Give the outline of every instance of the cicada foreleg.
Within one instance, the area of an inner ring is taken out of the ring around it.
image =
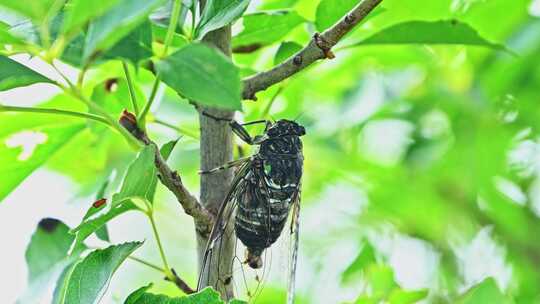
[[[260,136],[251,137],[251,136],[246,129],[245,126],[264,123],[267,129],[269,125],[269,121],[265,120],[259,120],[245,123],[241,124],[236,121],[233,120],[229,123],[232,129],[232,130],[239,138],[245,142],[250,145],[255,145],[260,144]]]
[[[237,167],[242,165],[246,162],[251,160],[252,159],[251,155],[250,157],[247,157],[231,161],[221,166],[208,170],[203,170],[199,171],[199,174],[210,174],[218,172],[227,169]]]

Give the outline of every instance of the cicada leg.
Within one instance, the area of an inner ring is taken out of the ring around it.
[[[241,139],[245,142],[251,145],[256,144],[253,139],[249,134],[245,127],[245,126],[262,123],[266,124],[266,129],[270,125],[269,121],[265,120],[258,120],[245,123],[241,124],[233,119],[223,118],[215,116],[206,112],[202,111],[202,115],[209,117],[217,121],[223,121],[228,122],[231,127],[233,132]]]
[[[236,160],[234,160],[223,165],[209,170],[203,170],[199,171],[199,174],[210,174],[221,171],[227,169],[240,166],[246,162],[251,160],[252,159],[251,155],[250,157],[247,157]]]

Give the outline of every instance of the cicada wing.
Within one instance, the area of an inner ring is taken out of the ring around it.
[[[293,201],[290,231],[291,236],[290,243],[288,273],[287,304],[293,304],[295,296],[296,271],[298,256],[299,244],[300,220],[300,184]]]
[[[211,285],[209,274],[213,256],[216,251],[220,253],[222,249],[223,241],[224,237],[229,238],[234,237],[234,230],[231,224],[231,217],[234,215],[237,204],[236,198],[238,197],[238,192],[242,190],[246,181],[245,178],[247,174],[251,169],[251,163],[247,160],[238,170],[232,182],[229,190],[221,205],[217,216],[209,237],[203,257],[200,265],[201,269],[199,275],[197,290],[199,291],[206,286]]]

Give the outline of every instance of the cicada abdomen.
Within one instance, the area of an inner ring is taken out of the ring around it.
[[[263,264],[262,256],[266,249],[276,242],[282,233],[289,217],[290,210],[294,207],[295,212],[299,213],[299,197],[303,165],[302,143],[300,137],[306,134],[304,127],[293,121],[285,120],[280,120],[274,123],[267,123],[264,134],[252,138],[241,124],[231,121],[231,126],[234,132],[243,140],[249,144],[259,146],[258,152],[250,157],[234,161],[221,167],[206,171],[200,173],[210,173],[240,165],[230,189],[221,207],[209,239],[202,267],[209,267],[210,263],[206,260],[216,248],[217,241],[226,236],[225,230],[230,217],[234,217],[234,227],[235,235],[248,250],[244,262],[254,269],[262,268]],[[298,214],[292,217],[291,232],[296,234],[294,240],[298,241]],[[290,277],[294,277],[296,258],[297,242],[291,248],[291,254],[293,258]],[[199,286],[206,285],[199,280]]]

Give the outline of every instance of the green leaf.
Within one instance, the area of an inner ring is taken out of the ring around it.
[[[98,54],[92,60],[92,64],[98,64],[108,59],[127,59],[135,65],[142,60],[149,58],[153,55],[152,48],[152,25],[146,18],[141,24],[137,26],[118,41],[118,40],[108,49]],[[62,60],[77,67],[83,67],[85,63],[84,53],[87,41],[87,33],[81,32],[68,43],[61,57]],[[54,22],[55,26],[51,30],[53,36],[59,34],[61,29],[61,20]],[[57,19],[62,19],[60,15]]]
[[[147,286],[137,290],[128,297],[124,303],[125,304],[144,304],[148,303],[157,304],[225,304],[220,298],[218,293],[209,287],[208,287],[197,293],[189,295],[190,296],[172,298],[164,295],[159,295],[143,292],[151,286]]]
[[[54,282],[66,266],[72,262],[73,258],[68,258],[68,251],[70,250],[74,237],[73,235],[69,234],[69,227],[59,220],[50,218],[45,218],[40,221],[36,230],[33,234],[25,254],[28,271],[28,288],[17,303],[33,303],[42,296],[52,282]],[[77,253],[81,251],[77,249]],[[77,248],[82,250],[82,247]],[[77,254],[74,254],[75,259]]]
[[[481,46],[499,50],[507,50],[503,45],[490,42],[482,37],[477,31],[468,24],[455,20],[443,20],[439,21],[410,21],[401,23],[391,26],[376,33],[370,37],[352,46],[379,44],[429,44]]]
[[[512,303],[500,290],[497,285],[493,278],[488,278],[474,286],[470,289],[463,295],[460,298],[456,303],[461,304],[491,303],[494,304],[508,304]]]
[[[102,185],[96,194],[95,198],[95,202],[90,206],[83,218],[82,222],[84,222],[106,208],[107,204],[105,197],[105,193],[110,181],[108,178]],[[104,225],[95,231],[97,237],[102,240],[108,242],[110,241],[109,236],[108,230],[105,223]]]
[[[316,11],[316,17],[315,24],[317,31],[322,32],[332,26],[343,17],[357,5],[362,1],[358,0],[344,0],[340,1],[328,0],[322,0],[319,4]],[[378,15],[384,11],[384,8],[378,7],[371,12],[363,22],[368,19]]]
[[[195,35],[195,39],[201,39],[209,32],[225,26],[231,23],[240,17],[249,5],[250,0],[208,0],[202,13],[201,18],[196,26]]]
[[[157,62],[156,67],[164,82],[185,98],[196,101],[204,105],[236,110],[241,110],[241,83],[239,70],[230,60],[218,51],[202,44],[192,44],[183,48],[161,61]]]
[[[160,150],[160,153],[164,159],[164,160],[168,160],[177,143],[178,143],[178,140],[172,140],[163,145]]]
[[[68,278],[78,261],[74,261],[74,262],[65,267],[64,269],[56,281],[56,284],[53,293],[53,297],[51,303],[52,304],[62,304],[64,292],[66,289],[68,282]]]
[[[149,285],[145,286],[142,287],[133,292],[128,296],[124,302],[124,304],[135,304],[153,285],[151,282]]]
[[[166,39],[167,27],[162,26],[154,23],[152,23],[151,28],[154,39],[156,41],[163,44],[164,43]],[[171,42],[171,46],[173,47],[180,48],[188,44],[189,44],[189,42],[187,38],[183,35],[177,33],[173,33],[173,38]]]
[[[71,33],[75,32],[83,27],[92,19],[101,16],[119,2],[119,0],[94,1],[80,0],[72,0],[67,3],[66,8],[66,18],[64,19],[63,30],[64,33]]]
[[[366,296],[360,296],[355,302],[355,304],[378,304],[381,302],[377,299]]]
[[[28,17],[37,23],[43,22],[46,16],[55,14],[56,10],[60,9],[60,5],[56,4],[57,0],[24,1],[0,0],[0,7],[4,7],[12,11],[20,14],[24,16]]]
[[[132,163],[128,169],[122,185],[120,193],[113,195],[113,203],[108,206],[104,206],[94,211],[90,211],[95,207],[91,207],[87,214],[91,213],[91,215],[84,218],[81,224],[69,232],[76,235],[75,243],[80,244],[93,233],[99,230],[109,221],[126,212],[134,210],[142,210],[134,203],[128,199],[118,200],[120,194],[124,190],[124,194],[128,197],[134,197],[142,193],[135,193],[137,189],[132,194],[128,193],[128,189],[133,189],[130,187],[137,187],[136,185],[142,184],[141,186],[144,190],[146,197],[141,199],[149,199],[149,203],[153,201],[153,197],[157,184],[157,179],[155,172],[153,148],[147,145],[140,153],[137,159]],[[160,150],[162,157],[167,161],[178,140],[167,142]],[[141,178],[141,176],[150,176],[150,171],[154,172],[152,177],[149,182],[146,178]],[[147,184],[143,184],[146,180]]]
[[[14,35],[9,31],[10,27],[9,25],[5,23],[0,21],[0,46],[2,46],[6,44],[16,45],[20,44],[24,44],[24,41],[20,38]]]
[[[64,288],[60,302],[63,304],[83,304],[87,303],[92,304],[98,302],[100,298],[104,293],[113,275],[124,260],[143,244],[142,242],[132,242],[119,245],[114,245],[104,249],[99,249],[92,252],[74,266],[70,274],[66,276],[67,283]]]
[[[400,289],[394,289],[391,293],[389,297],[388,302],[391,304],[411,304],[416,303],[421,300],[422,300],[427,297],[429,292],[428,290],[424,290],[408,291]]]
[[[37,230],[33,234],[25,255],[28,267],[30,282],[33,279],[38,277],[39,275],[48,271],[57,263],[67,256],[70,247],[75,236],[69,234],[69,227],[57,219],[45,218],[39,222]]]
[[[263,46],[271,44],[280,40],[288,34],[293,29],[297,26],[305,22],[305,20],[294,11],[287,11],[264,12],[256,13],[244,16],[243,21],[244,28],[243,31],[233,38],[232,44],[234,48],[242,46],[248,46],[252,45]]]
[[[164,0],[119,0],[119,3],[100,17],[96,19],[90,24],[85,43],[83,58],[86,61],[99,52],[103,52],[111,47],[145,21],[152,10],[164,2]]]
[[[301,50],[304,47],[299,44],[295,42],[283,42],[276,53],[274,59],[274,65],[277,65],[281,63]]]
[[[104,54],[104,59],[117,59],[121,58],[126,59],[136,65],[143,60],[149,58],[153,55],[152,46],[152,27],[150,21],[146,20],[126,36],[118,42]]]
[[[49,159],[61,148],[65,145],[79,132],[84,129],[84,124],[78,124],[56,125],[31,128],[31,124],[27,126],[19,123],[19,131],[15,130],[3,136],[0,130],[0,176],[2,176],[2,183],[0,183],[0,201],[4,199],[7,195],[35,170],[45,163]],[[20,117],[22,115],[12,115]]]
[[[119,192],[113,195],[112,206],[117,206],[127,199],[140,199],[150,203],[153,201],[157,182],[156,168],[154,163],[155,155],[155,149],[153,145],[148,145],[143,148],[133,163],[129,167],[123,180],[123,182]]]
[[[367,276],[369,282],[372,290],[373,296],[379,298],[383,298],[389,295],[392,290],[398,286],[394,279],[394,275],[393,270],[390,266],[373,264],[368,267]]]
[[[369,242],[364,242],[364,246],[358,255],[352,263],[346,269],[342,274],[341,279],[343,283],[347,283],[352,281],[357,275],[363,271],[370,265],[376,263],[376,259],[375,250]]]
[[[328,0],[322,0],[319,4],[316,11],[316,18],[315,23],[317,31],[321,32],[327,29],[333,25],[344,16],[361,1],[359,0],[344,0],[340,1]]]
[[[269,10],[284,9],[288,9],[293,7],[298,1],[299,0],[266,0],[257,8],[260,10]]]
[[[102,227],[109,221],[126,212],[134,210],[140,210],[133,202],[128,200],[115,207],[112,207],[102,214],[91,218],[84,221],[78,226],[69,232],[76,235],[75,243],[80,244],[93,233],[97,231]]]
[[[0,91],[3,91],[18,87],[26,86],[37,83],[55,83],[52,80],[19,63],[13,60],[8,57],[0,55]]]

